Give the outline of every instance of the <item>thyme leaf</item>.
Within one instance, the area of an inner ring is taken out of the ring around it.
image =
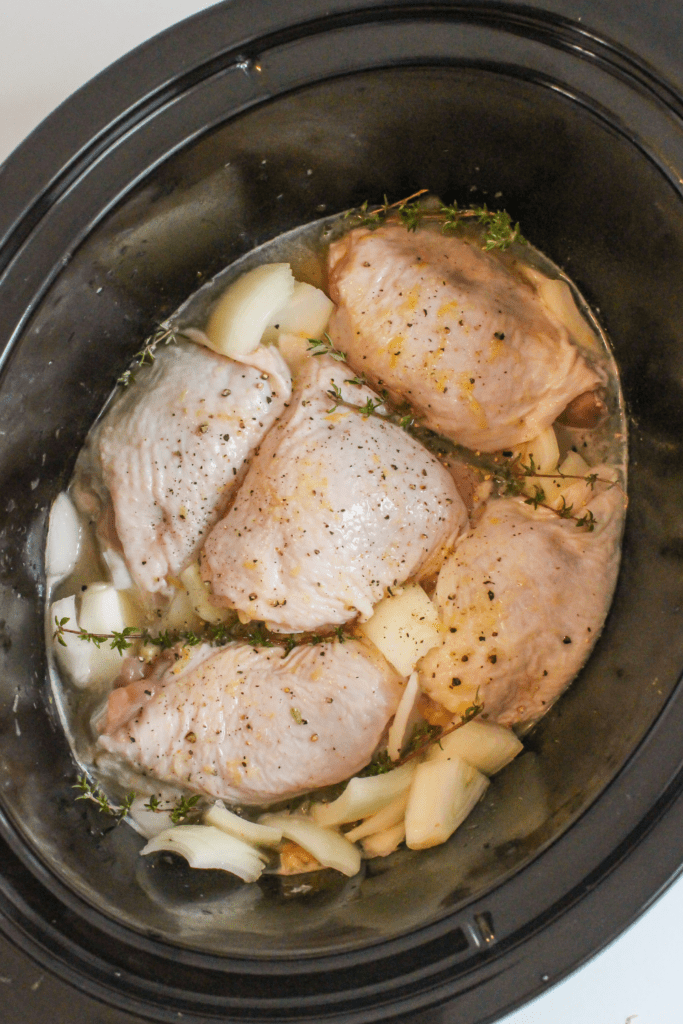
[[[573,504],[567,505],[566,500],[564,495],[561,496],[562,503],[561,507],[555,510],[560,518],[568,519],[575,518],[572,514],[573,510]]]
[[[525,499],[525,504],[533,506],[534,509],[538,509],[539,505],[545,507],[546,495],[542,488],[538,485],[534,485],[533,494]]]
[[[369,397],[364,405],[357,407],[359,411],[364,418],[374,415],[377,409],[381,407],[384,403],[382,399],[375,400]]]
[[[196,806],[200,799],[200,795],[196,794],[188,798],[181,796],[178,800],[170,816],[171,820],[174,825],[180,824],[190,813]]]
[[[597,523],[597,522],[591,510],[588,510],[585,515],[576,519],[576,527],[586,527],[588,532],[593,532]]]
[[[340,388],[331,381],[331,388],[326,392],[334,401],[333,406],[327,410],[327,414],[335,412],[339,405],[344,403],[343,396]]]

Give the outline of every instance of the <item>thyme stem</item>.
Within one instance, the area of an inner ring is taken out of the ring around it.
[[[456,230],[463,220],[475,220],[485,230],[484,248],[487,252],[496,249],[505,250],[514,242],[526,244],[518,223],[513,223],[508,213],[503,210],[489,210],[486,205],[460,208],[456,202],[449,206],[441,204],[438,211],[426,206],[418,199],[429,190],[422,189],[404,199],[391,203],[384,196],[384,203],[371,208],[367,201],[347,215],[355,220],[355,226],[378,227],[390,220],[400,223],[410,231],[415,231],[424,221],[441,222],[443,232]]]
[[[55,618],[55,628],[52,638],[65,647],[64,633],[73,635],[86,642],[92,643],[98,647],[109,640],[111,649],[116,649],[122,654],[137,640],[158,646],[163,650],[167,650],[181,643],[185,646],[196,646],[204,642],[219,646],[236,641],[245,641],[255,647],[284,647],[286,655],[295,647],[307,644],[313,645],[335,641],[344,642],[353,635],[344,632],[343,627],[338,627],[332,632],[323,635],[304,633],[291,635],[272,633],[266,629],[263,622],[255,621],[245,624],[239,622],[212,624],[206,623],[200,632],[185,630],[167,630],[155,635],[146,630],[136,631],[129,627],[120,632],[104,633],[89,633],[85,630],[68,627],[69,618]]]

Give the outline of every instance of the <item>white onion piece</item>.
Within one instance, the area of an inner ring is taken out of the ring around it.
[[[68,494],[62,492],[56,497],[50,512],[45,561],[46,575],[54,579],[60,579],[70,574],[74,568],[80,553],[82,529],[78,514]]]
[[[328,804],[316,803],[311,806],[311,817],[322,826],[334,826],[359,820],[377,812],[389,804],[409,787],[415,770],[415,764],[409,763],[381,775],[360,778],[356,776],[350,780],[345,790],[338,799]]]
[[[362,630],[400,675],[407,676],[413,671],[419,659],[440,642],[442,629],[435,606],[419,584],[407,584],[400,591],[381,600],[374,608],[372,617],[361,625]]]
[[[90,682],[92,653],[95,648],[77,637],[69,633],[63,633],[63,644],[55,639],[53,645],[57,663],[64,674],[68,676],[75,685],[81,688],[86,687]],[[69,620],[65,625],[66,629],[79,629],[74,595],[53,602],[51,609],[50,627],[53,634],[55,629],[55,618],[61,621],[64,617]]]
[[[408,797],[408,789],[384,808],[368,817],[356,827],[345,833],[345,837],[350,841],[354,842],[403,823]]]
[[[102,550],[103,559],[110,573],[112,585],[118,590],[125,590],[132,589],[134,585],[124,558],[120,553],[110,548]]]
[[[164,624],[167,629],[176,630],[197,630],[200,626],[201,622],[186,587],[182,585],[175,590],[169,606],[164,615]]]
[[[148,840],[153,838],[172,827],[171,812],[171,807],[155,811],[145,807],[145,804],[149,803],[149,797],[141,796],[134,799],[129,812],[129,816],[135,829]]]
[[[298,374],[310,358],[309,345],[308,339],[299,335],[284,333],[280,333],[277,340],[278,348],[293,375]]]
[[[533,268],[521,266],[522,271],[535,286],[542,303],[567,329],[572,337],[579,345],[596,353],[599,349],[595,333],[577,308],[571,289],[566,282],[559,279],[550,279]]]
[[[552,507],[559,510],[571,507],[574,515],[578,515],[594,495],[591,484],[584,480],[571,480],[565,482],[565,484],[553,498],[548,500],[548,504]]]
[[[420,694],[417,672],[413,672],[406,685],[388,734],[387,751],[390,758],[395,762],[400,756],[409,719],[414,709]]]
[[[525,477],[523,486],[526,494],[533,496],[536,492],[536,488],[540,488],[547,497],[555,492],[554,482],[545,475],[556,471],[559,459],[559,448],[553,427],[549,426],[538,435],[524,444],[516,446],[511,449],[513,453],[519,456],[519,463],[523,466],[529,466],[533,463],[538,473],[545,476],[532,475]]]
[[[294,288],[294,280],[289,263],[272,263],[258,267],[242,275],[228,287],[219,300],[209,320],[206,330],[210,348],[223,355],[238,357],[254,351],[259,345],[264,331],[278,313],[290,301]]]
[[[362,842],[363,853],[367,858],[376,857],[386,857],[396,850],[405,837],[406,833],[405,823],[402,821],[386,829],[367,837]]]
[[[107,634],[118,632],[129,626],[136,627],[136,613],[133,605],[125,593],[119,592],[110,584],[96,582],[88,586],[81,596],[80,614],[76,615],[75,597],[66,598],[54,603],[51,612],[51,625],[58,618],[68,617],[67,629],[83,629],[90,633]],[[55,651],[59,665],[78,687],[94,686],[112,680],[119,673],[123,654],[112,648],[109,640],[104,640],[99,648],[90,642],[66,632],[62,635],[67,647],[55,640]]]
[[[210,623],[217,624],[224,621],[228,613],[226,609],[219,609],[210,602],[211,595],[207,585],[202,579],[198,562],[194,562],[180,573],[180,580],[185,587],[191,604],[194,610],[201,619]]]
[[[578,453],[570,451],[557,470],[560,475],[538,481],[543,487],[546,498],[546,503],[555,508],[563,508],[563,495],[565,505],[570,503],[565,493],[576,484],[580,485],[574,496],[576,501],[581,495],[588,496],[591,492],[590,485],[582,478],[591,472],[587,463]]]
[[[543,474],[552,472],[557,468],[559,460],[559,448],[553,427],[549,426],[538,435],[527,442],[512,448],[513,453],[519,455],[521,464],[529,464],[531,457],[538,472]]]
[[[275,343],[278,339],[278,333],[294,335],[307,339],[318,339],[322,337],[327,327],[334,304],[322,290],[304,282],[296,282],[290,300],[273,318],[273,324],[266,329],[263,336],[263,344]]]
[[[458,756],[487,776],[493,775],[499,771],[523,750],[523,745],[512,730],[496,724],[471,721],[431,745],[428,751],[427,760],[442,761]]]
[[[333,868],[350,877],[358,873],[361,865],[361,857],[360,850],[336,831],[322,827],[311,820],[298,815],[276,814],[266,814],[259,819],[259,823],[273,827],[281,828],[283,837],[295,842],[314,857],[322,866]]]
[[[253,847],[213,826],[205,825],[180,825],[166,830],[151,840],[141,851],[141,856],[163,851],[172,852],[184,857],[192,868],[224,870],[236,875],[246,882],[254,882],[261,876],[266,859]]]
[[[82,594],[78,620],[80,628],[92,633],[108,634],[119,632],[128,627],[137,628],[139,624],[137,610],[126,593],[117,590],[113,585],[99,582],[90,584]],[[85,641],[76,640],[91,649],[91,684],[97,684],[112,680],[118,673],[121,667],[122,653],[112,648],[109,640],[105,640],[99,648]],[[125,653],[135,653],[136,645],[132,640],[132,648]]]
[[[127,595],[116,589],[112,584],[101,582],[93,582],[82,591],[79,623],[82,628],[92,633],[110,633],[123,630],[124,628],[137,625],[137,618],[134,607]]]
[[[423,849],[445,842],[470,813],[485,791],[489,783],[486,777],[462,759],[455,756],[445,761],[425,761],[417,766],[409,794],[405,818],[407,846],[412,849]]]
[[[278,827],[272,827],[247,821],[227,809],[221,802],[216,802],[204,815],[204,822],[247,842],[268,846],[277,846],[282,838],[282,829]]]

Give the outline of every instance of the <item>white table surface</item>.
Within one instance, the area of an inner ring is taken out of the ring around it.
[[[75,90],[109,64],[161,30],[212,5],[201,0],[0,0],[0,163],[36,125]],[[683,882],[682,878],[639,919],[625,934],[575,974],[523,1008],[501,1020],[499,1024],[683,1024]]]

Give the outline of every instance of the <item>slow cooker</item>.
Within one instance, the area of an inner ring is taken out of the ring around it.
[[[666,60],[659,30],[639,34],[637,5],[619,5],[621,32],[588,23],[590,4],[232,0],[163,34],[105,72],[51,116],[0,170],[0,507],[0,929],[41,965],[112,1008],[153,1021],[438,1022],[485,1024],[556,981],[619,933],[674,876],[683,858],[682,631],[683,486],[682,293],[678,283],[683,253],[683,71]],[[467,824],[445,846],[370,863],[357,879],[324,876],[307,891],[271,880],[248,888],[230,877],[137,858],[141,841],[128,826],[113,828],[90,807],[73,801],[76,770],[46,683],[43,547],[50,503],[69,478],[82,440],[120,372],[145,336],[203,282],[238,257],[283,231],[370,200],[401,198],[425,187],[449,201],[505,206],[530,240],[573,277],[610,336],[621,372],[630,421],[630,503],[618,592],[596,651],[570,690],[526,739],[526,753],[506,769]]]

